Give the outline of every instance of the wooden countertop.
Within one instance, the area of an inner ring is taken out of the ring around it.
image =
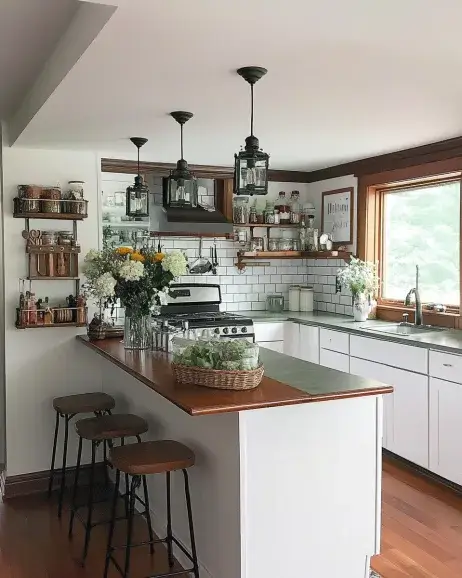
[[[81,335],[76,338],[85,345],[113,363],[146,385],[190,415],[204,415],[297,404],[334,400],[371,395],[379,395],[392,392],[394,388],[382,384],[306,362],[261,348],[261,359],[265,366],[265,375],[259,387],[253,390],[239,392],[235,391],[216,390],[203,387],[178,384],[173,377],[168,356],[159,352],[135,352],[125,350],[119,339],[111,339],[90,341],[87,336]]]

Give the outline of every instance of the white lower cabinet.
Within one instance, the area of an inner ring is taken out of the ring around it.
[[[258,345],[265,348],[281,353],[284,353],[284,341],[272,341],[270,342],[258,342]]]
[[[430,378],[430,462],[429,469],[439,475],[462,486],[462,385],[435,378]]]
[[[321,348],[319,361],[320,365],[347,373],[349,373],[349,355],[326,349]]]
[[[300,324],[291,322],[284,322],[284,354],[297,358],[300,358]]]
[[[428,376],[407,371],[381,364],[351,357],[350,362],[350,373],[363,377],[376,380],[394,387],[394,392],[384,396],[384,437],[383,444],[385,448],[425,468],[429,468],[429,429],[428,424],[429,400],[429,391]]]
[[[305,361],[318,364],[320,363],[319,340],[319,328],[314,326],[300,325],[299,342],[299,358]]]

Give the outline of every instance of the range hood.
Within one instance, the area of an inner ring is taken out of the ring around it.
[[[213,179],[198,179],[199,191],[199,203],[203,205],[196,208],[177,208],[164,206],[165,196],[166,179],[156,179],[150,188],[154,193],[151,197],[150,212],[150,231],[161,233],[183,233],[224,234],[233,232],[233,225],[221,212],[216,209],[216,195]],[[214,207],[212,211],[202,207]],[[161,184],[157,181],[163,180]]]

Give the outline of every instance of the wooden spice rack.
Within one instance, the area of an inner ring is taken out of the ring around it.
[[[25,252],[28,258],[28,272],[27,279],[31,281],[52,281],[75,281],[75,296],[80,293],[80,280],[78,266],[78,257],[81,250],[79,245],[46,245],[40,244],[39,237],[31,238],[30,219],[45,219],[73,221],[73,242],[77,242],[77,222],[87,218],[87,201],[81,200],[72,202],[80,203],[79,208],[84,203],[85,213],[47,212],[33,212],[23,211],[28,199],[15,198],[13,218],[25,218],[25,230],[22,236],[27,239],[27,243]],[[87,325],[87,307],[48,307],[44,309],[16,309],[16,325],[17,329],[58,327],[82,327]],[[70,205],[61,205],[62,210]],[[62,204],[71,202],[63,200]]]

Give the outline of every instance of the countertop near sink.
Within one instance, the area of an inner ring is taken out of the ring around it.
[[[462,355],[462,330],[449,329],[445,331],[428,332],[423,335],[415,335],[405,336],[380,333],[370,329],[395,325],[395,323],[377,320],[369,320],[365,322],[354,322],[352,317],[322,312],[307,313],[287,311],[277,314],[264,311],[239,311],[239,314],[249,317],[256,323],[261,322],[275,322],[292,321],[308,325],[313,325],[350,333],[381,340],[399,342],[404,344],[446,351]]]

